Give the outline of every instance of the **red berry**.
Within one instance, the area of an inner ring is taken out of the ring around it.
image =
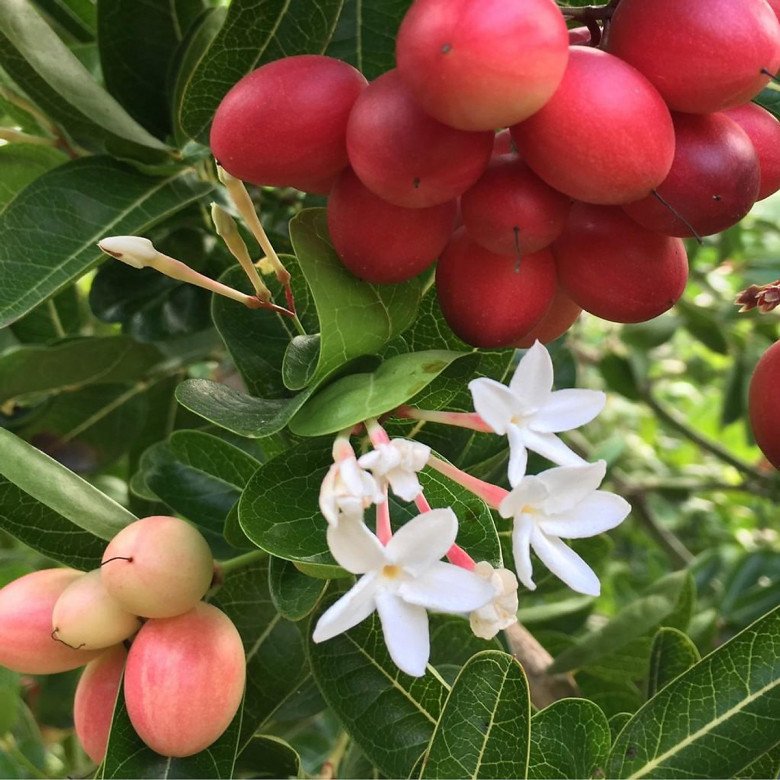
[[[757,444],[765,456],[776,469],[780,469],[780,342],[776,342],[762,356],[756,366],[750,382],[749,393],[749,416],[751,427]]]
[[[757,200],[762,200],[780,189],[780,122],[771,114],[763,108],[753,103],[748,103],[722,112],[734,121],[746,132],[752,143],[758,157],[760,172],[760,184]]]
[[[566,333],[582,312],[582,308],[572,300],[562,289],[558,288],[548,310],[537,325],[527,334],[512,346],[525,349],[532,346],[537,339],[544,344],[550,343]]]

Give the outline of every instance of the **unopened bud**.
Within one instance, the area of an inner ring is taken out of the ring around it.
[[[135,268],[139,269],[153,265],[160,255],[149,239],[135,236],[113,236],[102,239],[97,246],[105,253]]]
[[[486,639],[491,639],[500,631],[517,622],[518,598],[517,594],[518,584],[516,576],[510,571],[504,568],[494,569],[492,565],[484,560],[474,566],[473,572],[493,586],[495,595],[492,600],[482,607],[470,613],[470,626],[476,636]]]

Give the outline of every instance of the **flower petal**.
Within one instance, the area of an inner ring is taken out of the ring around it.
[[[594,419],[603,409],[606,402],[606,396],[604,392],[582,389],[565,389],[552,392],[550,397],[532,418],[530,425],[533,429],[542,432],[557,432],[571,430],[587,423]]]
[[[536,507],[547,498],[547,488],[536,475],[528,475],[518,482],[510,493],[506,495],[499,505],[499,514],[505,518],[511,518],[521,513],[526,506]]]
[[[523,432],[523,439],[527,448],[541,455],[556,464],[566,466],[581,465],[585,464],[585,460],[575,453],[560,439],[552,433],[542,433],[526,428]]]
[[[535,525],[529,517],[518,517],[515,521],[512,537],[513,555],[518,576],[523,585],[530,590],[535,590],[536,586],[532,578],[532,567],[530,553],[530,540]]]
[[[492,379],[482,377],[470,381],[468,387],[472,395],[475,410],[482,418],[496,433],[504,435],[511,419],[522,411],[511,391],[504,385]]]
[[[457,533],[458,523],[454,512],[449,508],[440,508],[423,513],[409,521],[395,533],[385,548],[386,556],[389,562],[402,566],[414,575],[426,569],[435,561],[439,560],[454,543]]]
[[[573,590],[587,595],[596,596],[600,595],[600,581],[588,564],[575,552],[558,538],[548,536],[535,526],[531,535],[531,545],[543,564]]]
[[[376,607],[375,603],[376,583],[377,575],[373,572],[360,578],[353,587],[320,616],[313,633],[313,641],[318,643],[329,639],[352,628],[371,614]]]
[[[539,521],[539,526],[546,534],[568,539],[590,537],[614,528],[624,520],[631,510],[630,504],[620,496],[606,491],[598,491],[594,492],[568,511],[546,517]]]
[[[337,464],[340,468],[340,475],[343,482],[350,494],[354,496],[363,496],[365,482],[363,477],[365,473],[358,464],[357,460],[353,457],[342,460]]]
[[[416,472],[400,468],[395,468],[387,473],[386,477],[391,487],[394,494],[405,501],[413,501],[422,491]]]
[[[329,548],[333,556],[341,567],[354,574],[360,574],[379,569],[386,563],[385,549],[379,540],[365,525],[362,521],[352,518],[343,517],[337,526],[329,525],[327,529],[327,540]]]
[[[522,403],[523,410],[531,412],[545,405],[551,394],[553,383],[553,365],[548,350],[537,340],[520,360],[510,383],[509,388],[514,396]]]
[[[513,487],[522,479],[525,474],[528,456],[524,438],[524,430],[518,426],[514,425],[508,425],[507,430],[508,439],[510,450],[510,456],[508,466],[508,480]]]
[[[575,466],[564,466],[552,468],[540,473],[538,477],[547,489],[548,498],[543,502],[542,508],[545,515],[554,515],[571,509],[597,489],[601,483],[606,473],[606,463],[603,459],[594,463],[585,463]]]
[[[430,652],[428,617],[424,607],[406,603],[397,596],[386,591],[380,591],[376,596],[376,604],[381,623],[386,645],[393,661],[401,670],[410,675],[420,677],[424,675]]]
[[[437,561],[415,579],[404,582],[399,588],[398,595],[407,602],[440,612],[451,613],[466,613],[484,606],[494,597],[494,589],[492,584],[470,571],[452,564]]]

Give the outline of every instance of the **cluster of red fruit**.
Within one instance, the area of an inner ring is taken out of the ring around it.
[[[166,756],[188,756],[205,749],[224,732],[238,710],[245,687],[245,656],[241,638],[231,620],[215,607],[200,601],[211,585],[215,565],[208,544],[196,529],[175,517],[154,516],[135,521],[120,532],[107,546],[100,569],[86,573],[64,568],[40,570],[20,578],[0,589],[0,664],[22,674],[52,674],[86,665],[77,688],[74,703],[74,722],[77,736],[88,756],[98,764],[104,757],[121,679],[128,715],[138,735],[152,749]],[[129,652],[124,644],[132,638]]]
[[[568,31],[564,16],[552,0],[415,0],[399,29],[396,48],[397,68],[369,83],[347,63],[322,56],[290,57],[267,64],[240,80],[219,105],[211,130],[212,153],[229,173],[253,184],[290,187],[328,195],[328,221],[332,241],[347,269],[372,283],[400,282],[419,274],[437,258],[436,285],[443,313],[455,332],[474,346],[525,346],[537,337],[546,342],[563,333],[583,309],[617,323],[646,321],[669,309],[681,295],[687,279],[687,257],[680,237],[716,233],[741,220],[755,201],[780,188],[780,122],[751,101],[780,65],[780,24],[768,0],[614,0],[602,11],[609,24],[603,50],[580,45],[582,30]]]

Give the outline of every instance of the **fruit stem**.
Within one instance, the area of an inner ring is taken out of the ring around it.
[[[611,19],[619,0],[614,0],[604,5],[596,5],[577,7],[564,6],[559,8],[564,17],[582,22],[586,25],[593,35],[590,24],[599,21],[605,21]],[[592,42],[592,46],[597,44]]]
[[[262,560],[268,556],[265,550],[255,550],[233,558],[216,562],[216,566],[224,579],[225,576],[243,568],[245,568],[257,561]]]

